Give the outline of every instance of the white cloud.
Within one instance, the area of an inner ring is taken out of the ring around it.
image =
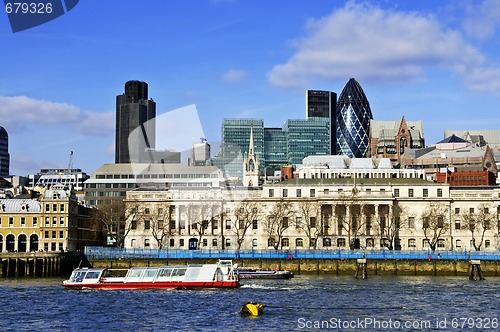
[[[481,3],[476,3],[468,4],[466,8],[466,16],[463,24],[465,32],[471,36],[480,39],[486,39],[492,37],[498,25],[500,25],[500,0],[486,0]]]
[[[222,79],[224,82],[233,83],[238,83],[242,82],[246,79],[247,75],[247,72],[242,70],[231,69],[223,74]]]
[[[307,36],[295,42],[296,50],[286,63],[275,65],[268,75],[268,79],[272,84],[283,87],[303,88],[318,80],[345,80],[351,76],[365,81],[392,82],[401,82],[423,78],[426,69],[437,66],[446,68],[462,77],[471,90],[500,93],[500,88],[493,88],[486,79],[500,82],[500,69],[494,68],[485,69],[483,55],[476,49],[465,42],[460,31],[444,28],[438,19],[432,16],[426,16],[413,12],[386,10],[365,3],[359,4],[350,1],[344,7],[321,19],[311,20],[307,26]]]
[[[104,113],[86,112],[81,110],[76,106],[69,104],[36,99],[25,96],[20,96],[6,97],[0,96],[0,116],[2,123],[16,127],[22,127],[29,124],[44,125],[57,124],[70,127],[75,130],[85,134],[108,134],[114,130],[114,116],[112,112]]]

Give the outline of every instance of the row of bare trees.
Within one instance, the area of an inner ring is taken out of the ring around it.
[[[231,223],[225,232],[236,239],[236,249],[241,249],[250,230],[262,227],[268,239],[268,245],[278,249],[284,246],[285,233],[292,225],[303,233],[307,239],[305,246],[313,249],[317,248],[317,239],[333,234],[328,223],[332,214],[336,214],[338,234],[346,236],[348,244],[352,249],[357,238],[370,232],[381,238],[381,244],[391,250],[396,248],[400,232],[403,228],[414,228],[416,214],[394,203],[391,214],[387,210],[376,218],[372,218],[375,214],[373,205],[367,207],[354,197],[349,197],[337,203],[335,212],[329,205],[323,206],[316,200],[305,198],[293,204],[284,200],[277,201],[270,210],[266,210],[260,201],[243,201],[235,208],[232,217],[222,210],[221,206],[208,202],[186,206],[183,213],[189,223],[190,230],[196,234],[199,247],[208,227],[224,227],[222,220]],[[163,249],[169,238],[177,234],[176,224],[172,219],[173,207],[170,203],[159,203],[150,208],[139,204],[126,204],[120,200],[110,200],[101,205],[94,213],[95,224],[104,232],[120,247],[124,246],[125,239],[132,229],[136,229],[138,224],[144,225],[156,242],[159,249]],[[449,206],[442,203],[431,203],[420,215],[424,237],[431,249],[435,250],[443,236],[450,232]],[[469,230],[471,237],[471,243],[475,250],[479,250],[483,247],[486,232],[496,226],[496,214],[484,204],[475,209],[470,209],[460,214],[460,229]]]

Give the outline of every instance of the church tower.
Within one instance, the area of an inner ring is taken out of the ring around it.
[[[250,134],[249,149],[248,153],[244,155],[243,186],[254,187],[258,186],[259,182],[259,158],[255,156],[254,149],[253,131],[250,127]]]

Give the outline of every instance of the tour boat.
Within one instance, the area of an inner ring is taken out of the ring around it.
[[[237,273],[240,279],[289,279],[294,277],[294,275],[291,271],[285,270],[263,270],[259,268],[249,268],[241,267],[237,269]]]
[[[234,288],[240,286],[239,280],[236,270],[236,265],[233,265],[231,260],[219,260],[218,264],[211,264],[180,266],[144,267],[136,267],[124,270],[101,268],[78,268],[73,271],[69,279],[63,282],[63,286],[70,288],[123,289],[169,288],[182,289],[209,288]]]

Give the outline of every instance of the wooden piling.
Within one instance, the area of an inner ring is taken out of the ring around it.
[[[481,268],[481,264],[480,260],[471,260],[469,261],[470,271],[469,276],[469,280],[485,280]]]
[[[367,279],[367,262],[366,258],[362,258],[364,259],[357,259],[356,267],[355,278],[358,278],[361,269],[361,273],[362,279]]]

